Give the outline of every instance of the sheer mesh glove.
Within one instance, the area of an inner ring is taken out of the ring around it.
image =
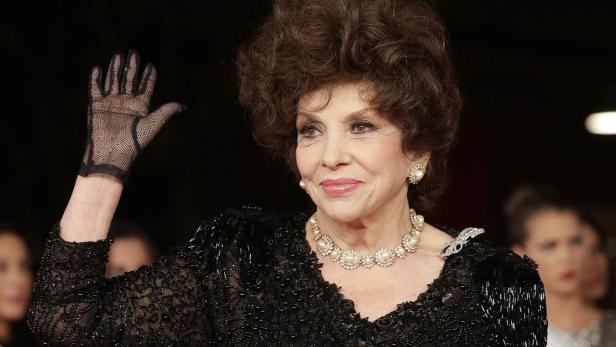
[[[139,72],[139,57],[136,51],[129,51],[125,63],[123,55],[115,54],[111,60],[103,85],[101,69],[97,66],[91,70],[89,85],[89,100],[87,125],[88,129],[86,149],[78,175],[85,176],[92,173],[103,173],[112,175],[125,182],[128,177],[130,166],[137,156],[147,145],[170,117],[182,111],[185,107],[178,103],[167,103],[149,114],[149,105],[156,79],[156,70],[152,64],[147,64],[140,79]]]

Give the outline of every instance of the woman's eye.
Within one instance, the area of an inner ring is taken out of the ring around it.
[[[299,130],[299,135],[303,138],[310,139],[315,138],[318,134],[318,129],[315,125],[311,124],[304,126]]]
[[[579,237],[576,237],[571,240],[571,244],[578,246],[583,244],[583,240],[582,237],[578,236]]]
[[[351,127],[352,133],[356,134],[360,134],[369,132],[375,129],[375,126],[369,122],[365,121],[359,121],[361,122],[356,122],[351,125]]]
[[[556,248],[556,243],[554,242],[547,242],[540,245],[540,249],[544,250],[545,251],[550,251]]]

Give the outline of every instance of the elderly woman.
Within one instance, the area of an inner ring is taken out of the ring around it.
[[[431,226],[418,214],[434,202],[443,185],[445,158],[457,128],[460,100],[446,52],[445,29],[434,13],[422,2],[395,0],[278,0],[256,39],[241,50],[237,60],[240,82],[240,100],[251,111],[256,140],[285,158],[317,208],[313,214],[268,212],[255,207],[228,210],[201,225],[185,247],[147,267],[106,281],[103,275],[109,242],[106,234],[132,161],[181,105],[172,102],[149,114],[149,103],[157,71],[148,64],[140,77],[138,55],[114,56],[104,79],[99,68],[92,69],[88,120],[89,141],[73,194],[60,222],[49,238],[29,315],[30,328],[52,342],[74,345],[120,344],[125,345],[232,345],[261,346],[283,345],[360,346],[387,345],[424,346],[545,346],[546,326],[543,288],[532,261],[474,238],[483,231],[471,227],[460,232]]]

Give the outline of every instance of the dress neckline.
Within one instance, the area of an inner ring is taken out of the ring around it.
[[[319,259],[315,251],[312,249],[305,236],[305,229],[308,216],[302,213],[295,219],[297,223],[295,227],[298,238],[297,250],[311,266],[309,268],[317,282],[319,287],[328,288],[334,295],[334,303],[342,308],[354,321],[358,321],[368,326],[388,326],[392,323],[390,320],[397,315],[409,311],[415,311],[415,309],[425,306],[425,304],[435,299],[446,300],[445,295],[438,295],[440,291],[444,293],[446,288],[451,287],[446,284],[448,279],[447,274],[452,271],[452,264],[453,260],[464,254],[468,246],[462,247],[455,253],[445,258],[444,263],[438,275],[427,285],[427,289],[423,291],[417,296],[415,300],[408,300],[398,303],[394,309],[380,316],[373,320],[370,320],[366,317],[362,317],[360,313],[356,311],[354,301],[344,296],[340,286],[325,279],[321,271],[323,264]],[[461,232],[448,228],[439,228],[454,238],[454,242]]]

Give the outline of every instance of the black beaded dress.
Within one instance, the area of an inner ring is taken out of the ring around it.
[[[440,274],[416,300],[399,304],[395,310],[373,321],[361,317],[354,309],[353,302],[343,297],[337,286],[324,280],[320,271],[321,264],[305,238],[305,224],[309,216],[301,213],[279,214],[252,207],[229,209],[201,225],[192,239],[171,256],[163,257],[154,264],[109,280],[104,278],[105,262],[110,240],[78,243],[63,241],[55,227],[47,242],[28,313],[28,324],[33,331],[52,344],[134,346],[480,346],[546,346],[547,328],[544,291],[533,262],[477,238],[469,241],[458,252],[447,257]],[[453,237],[457,232],[448,230]]]

